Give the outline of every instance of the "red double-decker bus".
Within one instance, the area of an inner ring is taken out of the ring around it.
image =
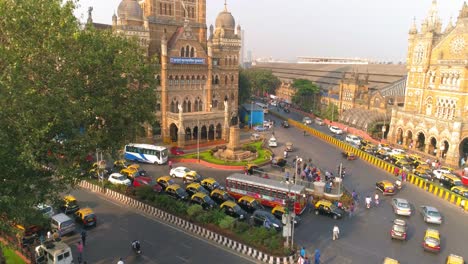
[[[229,194],[237,199],[243,196],[249,196],[259,200],[264,206],[273,207],[277,205],[286,206],[287,197],[294,199],[294,210],[295,214],[299,215],[305,210],[307,203],[307,194],[304,186],[293,184],[289,184],[270,179],[263,178],[236,173],[226,178],[226,189]]]

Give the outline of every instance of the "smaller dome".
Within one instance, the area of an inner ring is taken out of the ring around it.
[[[127,20],[142,21],[143,19],[143,11],[137,0],[122,0],[118,7],[117,13],[119,18],[122,18]]]
[[[228,9],[225,9],[225,10],[219,13],[216,19],[215,24],[216,28],[222,28],[235,30],[235,20],[231,13],[226,10]]]

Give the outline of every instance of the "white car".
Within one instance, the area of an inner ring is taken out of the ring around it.
[[[181,178],[185,177],[186,173],[190,172],[191,170],[186,167],[177,167],[170,170],[170,176],[175,177]]]
[[[451,174],[451,172],[447,170],[443,169],[435,169],[437,170],[433,170],[433,173],[436,178],[440,180],[442,175],[445,174]]]
[[[270,138],[268,143],[269,147],[277,147],[277,141],[275,137],[272,137]]]
[[[335,126],[330,126],[330,128],[329,128],[332,133],[339,135],[343,134],[343,131],[337,127]]]
[[[358,145],[357,146],[361,145],[361,139],[358,137],[357,136],[348,134],[345,139],[345,141],[354,145]]]
[[[111,183],[117,185],[124,185],[129,186],[131,185],[131,181],[125,176],[119,173],[113,173],[109,176],[108,181]]]
[[[55,215],[54,208],[53,210],[52,206],[45,204],[39,204],[35,206],[41,213],[50,218],[54,215]]]
[[[406,151],[401,149],[393,149],[389,152],[388,153],[389,155],[393,155],[404,154],[406,153]]]
[[[304,117],[302,121],[305,125],[309,125],[312,124],[312,120],[308,117]]]
[[[392,205],[394,213],[398,215],[410,216],[411,214],[411,206],[409,203],[406,199],[398,198],[393,198],[392,201]]]

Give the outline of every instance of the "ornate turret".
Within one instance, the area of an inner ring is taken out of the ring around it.
[[[219,13],[216,19],[215,24],[215,36],[219,36],[223,37],[232,38],[233,35],[235,35],[235,26],[236,28],[235,20],[231,13],[230,13],[227,8],[227,4],[225,1],[225,7],[223,11]]]
[[[466,2],[464,2],[462,9],[461,9],[459,14],[458,19],[459,20],[466,18],[468,18],[468,6]]]
[[[429,31],[433,31],[436,33],[441,33],[441,29],[442,25],[441,21],[438,15],[437,5],[437,1],[436,0],[432,0],[432,4],[425,22],[427,25],[427,30]]]
[[[414,17],[412,26],[411,27],[409,31],[409,34],[417,34],[418,32],[416,22],[416,17]]]

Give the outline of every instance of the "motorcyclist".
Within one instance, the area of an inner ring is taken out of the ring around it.
[[[379,203],[379,195],[376,193],[374,197],[375,203],[377,206]]]
[[[135,240],[130,244],[132,245],[132,249],[138,253],[141,253],[140,246],[141,248],[140,241],[136,240]]]
[[[368,208],[370,208],[370,206],[372,199],[370,196],[367,196],[365,199],[367,209]]]

